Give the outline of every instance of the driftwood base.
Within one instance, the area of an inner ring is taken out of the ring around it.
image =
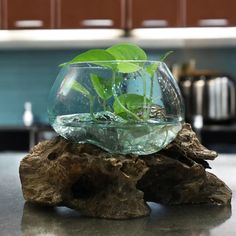
[[[54,139],[40,143],[32,149],[30,153],[21,161],[20,168],[20,175],[23,193],[25,200],[31,202],[45,205],[56,206],[66,206],[80,211],[82,215],[97,217],[115,219],[123,219],[134,218],[149,215],[151,211],[146,203],[148,201],[165,204],[210,204],[225,205],[230,204],[232,193],[225,183],[212,174],[204,170],[209,167],[207,160],[212,160],[217,156],[216,152],[208,150],[200,144],[189,124],[185,124],[174,141],[164,149],[158,153],[146,156],[126,155],[111,154],[93,145],[87,144],[73,144],[62,138],[58,137]]]

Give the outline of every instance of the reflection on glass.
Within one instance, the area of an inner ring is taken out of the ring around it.
[[[65,138],[78,143],[92,143],[112,153],[118,153],[125,154],[132,153],[140,155],[155,153],[170,143],[176,136],[182,126],[184,114],[184,108],[182,98],[178,86],[168,68],[163,62],[151,61],[107,61],[106,67],[96,64],[96,62],[85,62],[71,65],[62,68],[51,90],[49,98],[48,113],[50,122],[55,131]],[[122,70],[128,67],[132,69],[132,72],[126,73]],[[111,69],[115,67],[120,70]]]

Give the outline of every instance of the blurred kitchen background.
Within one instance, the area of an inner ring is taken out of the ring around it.
[[[236,152],[236,10],[236,0],[93,0],[0,0],[0,151],[26,151],[37,142],[52,137],[54,133],[48,124],[47,111],[47,98],[51,87],[56,78],[59,69],[58,65],[72,58],[81,52],[90,48],[104,48],[120,42],[129,42],[138,44],[146,51],[150,59],[157,59],[169,50],[175,51],[166,61],[179,84],[186,104],[186,120],[192,124],[204,145],[224,153],[231,153]]]

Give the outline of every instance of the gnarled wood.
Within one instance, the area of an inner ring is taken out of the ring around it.
[[[174,141],[163,150],[155,154],[144,156],[111,154],[93,145],[87,144],[74,144],[60,137],[40,143],[32,149],[30,153],[21,161],[20,172],[23,194],[26,201],[53,206],[66,206],[78,210],[83,214],[88,216],[117,219],[123,219],[139,217],[148,215],[151,211],[145,201],[151,201],[166,204],[192,204],[201,203],[225,205],[230,204],[232,192],[222,181],[212,174],[204,170],[209,166],[206,160],[211,160],[218,156],[216,152],[210,151],[200,144],[190,125],[185,124]]]

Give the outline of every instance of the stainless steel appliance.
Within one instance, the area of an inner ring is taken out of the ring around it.
[[[218,74],[204,71],[195,71],[180,77],[179,84],[181,90],[185,101],[186,111],[186,115],[187,121],[194,122],[196,118],[200,122],[202,116],[202,120],[206,123],[224,122],[234,120],[236,113],[236,89],[235,82],[230,76],[222,74]]]
[[[230,77],[222,75],[223,76],[218,76],[211,78],[207,81],[208,101],[208,113],[207,115],[208,119],[217,121],[220,120],[224,120],[233,119],[235,116],[235,84],[233,80],[232,81]]]

